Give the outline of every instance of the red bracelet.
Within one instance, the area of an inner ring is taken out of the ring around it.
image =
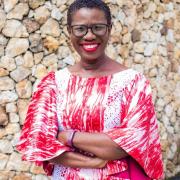
[[[70,132],[70,136],[69,134],[67,141],[67,145],[71,147],[74,147],[73,142],[74,136],[76,132],[77,131],[73,130]]]

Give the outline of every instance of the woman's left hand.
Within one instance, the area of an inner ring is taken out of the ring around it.
[[[58,140],[65,145],[67,145],[67,142],[69,134],[67,134],[71,132],[69,131],[62,131],[58,133]]]

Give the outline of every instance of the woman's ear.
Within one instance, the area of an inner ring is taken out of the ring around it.
[[[112,27],[112,23],[111,23],[108,28],[109,33],[111,33]]]
[[[112,22],[109,26],[111,32],[112,26]]]
[[[67,26],[67,30],[70,35],[71,31],[70,26]]]

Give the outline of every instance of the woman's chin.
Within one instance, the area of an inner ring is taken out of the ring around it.
[[[100,55],[96,54],[83,54],[85,55],[81,55],[81,61],[86,62],[90,64],[93,64],[100,60],[100,62],[103,57],[104,59],[104,54]]]

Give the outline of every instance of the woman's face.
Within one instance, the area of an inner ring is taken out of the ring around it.
[[[75,49],[81,57],[81,60],[86,61],[90,63],[98,59],[103,58],[105,54],[105,50],[107,43],[109,39],[110,31],[110,26],[107,26],[107,20],[103,11],[95,8],[91,9],[87,8],[82,8],[78,10],[72,15],[72,18],[71,27],[69,28],[70,38],[73,45]],[[89,27],[88,29],[86,28]]]

